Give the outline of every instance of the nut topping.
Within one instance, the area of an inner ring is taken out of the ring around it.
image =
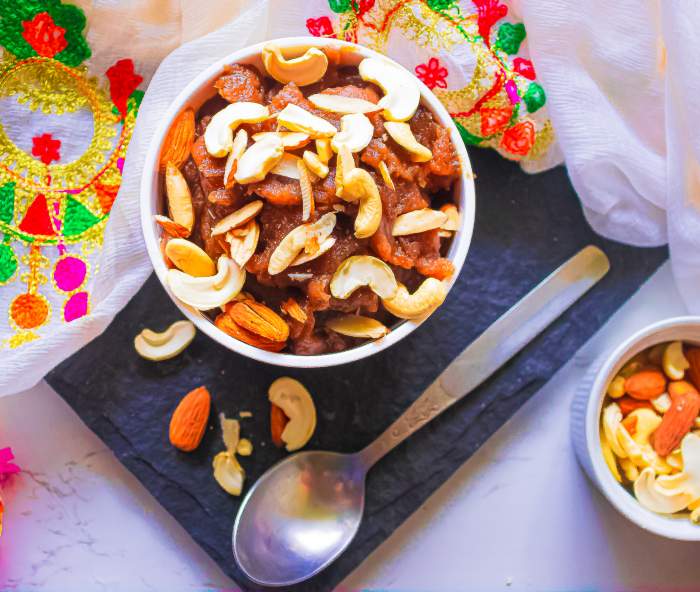
[[[267,107],[254,102],[237,102],[229,105],[214,115],[206,128],[204,136],[206,149],[213,157],[224,157],[231,151],[233,144],[233,132],[241,123],[257,123],[263,121],[269,117],[269,111]]]
[[[374,127],[366,116],[361,113],[355,113],[342,116],[341,121],[341,131],[334,136],[331,141],[332,148],[335,152],[339,152],[339,146],[343,144],[347,145],[351,152],[356,153],[360,152],[366,148],[372,139],[374,131]]]
[[[238,161],[238,164],[234,174],[235,181],[241,184],[247,184],[263,180],[266,176],[280,161],[284,154],[284,150],[282,141],[278,135],[270,135],[255,143],[242,154]]]
[[[285,152],[282,158],[273,169],[271,169],[270,173],[275,174],[289,178],[299,180],[300,178],[299,170],[297,164],[302,159],[294,154],[287,153]]]
[[[171,163],[178,168],[184,165],[190,155],[191,148],[194,141],[195,133],[195,117],[194,110],[188,107],[176,117],[163,143],[160,160],[160,167],[161,171],[165,169],[168,163]]]
[[[166,192],[170,217],[175,223],[187,230],[187,237],[191,233],[194,223],[194,211],[192,203],[191,194],[188,184],[181,172],[174,164],[168,163],[166,167],[165,183],[166,187]]]
[[[310,95],[308,99],[314,106],[325,111],[343,114],[363,114],[377,111],[383,108],[379,105],[363,99],[323,93]]]
[[[381,298],[391,298],[396,294],[398,287],[393,271],[384,261],[375,257],[366,255],[352,256],[343,261],[334,274],[330,283],[330,291],[335,298],[346,299],[356,290],[366,285]]]
[[[271,255],[268,266],[268,274],[273,275],[280,273],[290,266],[300,253],[306,248],[309,241],[314,241],[317,246],[315,253],[319,250],[318,246],[330,236],[336,224],[336,213],[327,213],[315,222],[298,226],[285,236]]]
[[[259,226],[254,220],[250,220],[245,226],[234,229],[226,234],[226,239],[230,246],[230,255],[239,267],[244,268],[246,264],[255,252],[258,244],[260,232]]]
[[[259,132],[252,136],[253,140],[257,142],[262,140],[270,135],[275,135],[279,137],[285,150],[295,150],[306,146],[310,141],[309,135],[301,132]]]
[[[238,267],[232,259],[223,256],[218,259],[217,275],[206,277],[194,277],[176,269],[169,269],[166,277],[168,286],[176,297],[184,303],[199,310],[208,310],[219,307],[233,299],[241,290],[245,281],[245,271]]]
[[[256,200],[249,203],[220,220],[212,229],[212,236],[224,234],[237,227],[241,226],[254,218],[262,209],[264,203],[260,200]]]
[[[446,204],[440,207],[440,211],[447,215],[447,220],[441,225],[440,229],[447,231],[455,232],[459,230],[460,222],[460,214],[458,208],[453,204]]]
[[[392,228],[392,236],[402,236],[424,232],[438,228],[447,222],[448,219],[445,213],[427,208],[408,212],[397,217]]]
[[[165,254],[174,265],[185,273],[197,277],[213,276],[216,272],[216,266],[207,253],[194,243],[188,240],[181,238],[172,238],[166,245],[165,250]]]
[[[333,137],[338,131],[331,123],[292,103],[288,103],[277,115],[277,122],[289,130],[304,133],[315,139]]]
[[[382,214],[382,203],[378,188],[369,172],[364,169],[354,168],[343,177],[343,198],[360,201],[358,212],[354,225],[356,238],[370,238],[377,230],[381,222]]]
[[[340,334],[355,338],[378,339],[388,334],[390,330],[376,319],[358,315],[345,315],[329,319],[326,323],[326,327]]]
[[[418,319],[432,313],[436,308],[442,304],[445,299],[447,294],[447,290],[443,282],[431,277],[425,279],[416,291],[411,295],[405,287],[400,283],[394,297],[383,298],[382,302],[385,308],[392,314],[400,318],[407,319]]]
[[[233,187],[235,180],[234,175],[236,171],[238,162],[247,147],[248,139],[248,135],[245,129],[240,129],[237,132],[233,142],[231,151],[228,156],[225,167],[224,174],[224,185],[227,190]]]
[[[283,84],[293,82],[300,87],[315,83],[323,77],[328,67],[328,57],[320,50],[313,47],[307,49],[303,55],[290,59],[285,58],[280,47],[273,43],[267,43],[262,51],[262,58],[265,69],[274,79]]]
[[[381,58],[366,58],[359,64],[359,73],[363,80],[372,82],[381,87],[385,94],[378,104],[382,108],[385,119],[399,122],[406,121],[414,115],[420,102],[420,92],[419,87],[411,74],[402,68]]]
[[[388,121],[384,123],[384,127],[394,141],[407,151],[410,155],[410,159],[414,162],[426,162],[432,159],[433,155],[431,150],[418,142],[413,133],[409,124],[401,122],[394,122]]]

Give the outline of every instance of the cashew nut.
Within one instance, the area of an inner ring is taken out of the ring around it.
[[[213,276],[216,272],[216,265],[206,252],[193,242],[183,238],[173,238],[167,242],[165,249],[165,253],[169,260],[179,269],[192,276],[199,277]]]
[[[383,123],[386,130],[394,141],[407,151],[412,162],[426,162],[433,158],[431,150],[417,141],[408,123],[387,121]]]
[[[317,153],[307,150],[303,151],[303,159],[308,169],[318,177],[322,179],[326,178],[329,173],[329,166],[321,160]]]
[[[610,397],[614,399],[618,399],[622,397],[625,393],[625,379],[622,375],[617,375],[609,384],[606,392]]]
[[[279,124],[292,131],[301,132],[307,134],[313,139],[333,137],[337,133],[337,129],[331,123],[292,103],[288,103],[277,115],[277,120]]]
[[[321,256],[330,250],[336,242],[336,237],[331,236],[320,243],[318,250],[310,254],[303,253],[297,256],[292,262],[289,267],[292,267],[304,264]]]
[[[448,218],[446,214],[440,211],[425,208],[418,210],[411,211],[397,217],[394,222],[392,229],[392,236],[402,236],[419,233],[438,228],[445,224]]]
[[[666,462],[664,458],[659,456],[648,441],[641,443],[635,440],[628,432],[623,423],[619,423],[617,430],[617,441],[624,451],[626,456],[639,468],[651,467],[656,474],[668,474],[672,472],[672,467]]]
[[[252,443],[249,439],[245,438],[241,438],[238,443],[236,449],[236,453],[242,456],[250,456],[253,451],[253,447]]]
[[[326,138],[315,139],[316,151],[321,161],[327,164],[333,156],[333,152],[331,147],[330,140]]]
[[[378,188],[370,173],[364,169],[354,168],[343,176],[343,198],[360,201],[357,215],[354,222],[354,233],[357,238],[369,238],[378,230],[382,217],[382,203]]]
[[[611,403],[603,410],[602,419],[602,426],[606,439],[610,445],[612,450],[618,458],[626,458],[627,454],[618,441],[617,433],[622,421],[622,413],[617,403]]]
[[[170,218],[177,224],[187,230],[187,237],[190,234],[194,224],[194,209],[192,204],[191,193],[186,180],[178,168],[173,163],[167,163],[165,177],[166,193]]]
[[[187,348],[194,338],[196,333],[196,329],[190,321],[182,320],[174,323],[162,333],[157,333],[149,329],[145,329],[134,338],[134,345],[135,349],[140,356],[148,360],[155,361],[161,361],[170,359],[178,355]]]
[[[275,135],[279,137],[285,150],[295,150],[306,146],[310,141],[308,134],[297,132],[260,132],[253,135],[252,137],[255,142],[262,140],[270,135]]]
[[[666,413],[670,408],[672,403],[670,397],[668,393],[664,393],[656,398],[651,400],[652,405],[656,411],[662,414]]]
[[[222,306],[233,299],[241,290],[245,281],[245,270],[239,268],[232,259],[222,256],[218,261],[216,275],[208,277],[194,277],[176,269],[170,269],[167,273],[167,282],[174,295],[184,303],[199,310],[208,310]]]
[[[689,503],[693,501],[692,496],[686,493],[677,493],[673,495],[668,495],[656,482],[655,474],[652,468],[647,467],[643,469],[640,475],[634,483],[634,490],[635,496],[641,505],[653,512],[671,514],[679,511],[687,507]]]
[[[262,59],[265,69],[271,77],[283,84],[293,82],[300,87],[315,83],[323,77],[328,67],[328,58],[322,51],[314,47],[309,48],[300,56],[290,59],[285,58],[280,47],[273,43],[267,43],[262,51]]]
[[[604,460],[606,464],[616,480],[621,483],[622,479],[618,468],[616,458],[603,431],[600,431],[600,444]]]
[[[238,162],[234,176],[235,181],[241,184],[247,184],[263,180],[266,176],[280,161],[284,154],[284,149],[280,137],[275,135],[270,135],[255,143],[243,153]]]
[[[329,319],[326,323],[327,328],[337,333],[354,338],[359,338],[378,339],[388,334],[389,330],[385,325],[373,318],[357,315],[344,315]]]
[[[308,100],[316,107],[326,111],[343,114],[366,113],[374,112],[383,108],[379,105],[363,99],[323,93],[309,95]]]
[[[399,284],[396,294],[390,298],[383,298],[382,302],[386,310],[395,316],[405,319],[416,319],[421,318],[431,313],[444,302],[447,294],[447,289],[444,283],[434,278],[429,277],[425,279],[414,293],[410,294],[404,285]]]
[[[302,448],[310,439],[315,431],[316,423],[316,410],[310,394],[304,386],[298,381],[288,377],[280,377],[270,385],[268,392],[269,401],[280,408],[289,419],[281,435],[282,441],[286,443],[286,448],[289,452]]]
[[[260,233],[260,227],[253,219],[243,227],[227,232],[226,239],[230,246],[230,255],[239,267],[243,268],[256,251]]]
[[[393,271],[383,260],[367,255],[360,255],[346,258],[337,269],[332,277],[330,284],[330,291],[335,298],[346,299],[356,290],[363,286],[369,286],[371,290],[381,298],[390,298],[396,294],[398,287]]]
[[[626,479],[630,482],[634,482],[638,478],[639,474],[639,470],[635,464],[628,458],[619,459],[620,462],[620,466],[622,469]]]
[[[231,152],[229,154],[225,165],[224,176],[224,183],[225,187],[230,189],[233,185],[235,180],[233,175],[236,170],[238,161],[241,157],[246,149],[248,142],[248,135],[245,129],[239,129],[236,133],[232,146]]]
[[[683,345],[681,341],[673,341],[665,348],[662,359],[662,366],[664,371],[669,378],[673,380],[683,380],[686,371],[690,365],[683,352]]]
[[[212,228],[212,236],[224,234],[237,227],[241,226],[254,218],[261,210],[264,203],[260,200],[256,200],[249,203],[223,218]]]
[[[453,204],[444,204],[439,210],[447,215],[447,220],[441,227],[443,230],[455,232],[459,230],[460,222],[460,214],[458,208]]]
[[[355,167],[355,162],[354,157],[348,145],[343,143],[339,145],[336,161],[335,181],[336,185],[336,196],[348,199],[344,194],[344,177],[348,175]]]
[[[317,247],[314,252],[318,252],[320,245],[331,235],[336,223],[336,214],[331,212],[324,215],[315,222],[298,226],[285,236],[273,252],[268,263],[268,274],[275,275],[282,272],[294,262],[297,257],[307,246],[307,241],[315,242]]]
[[[374,127],[367,117],[361,113],[343,115],[341,118],[341,131],[334,136],[331,141],[332,149],[338,153],[340,144],[346,144],[352,153],[356,153],[360,152],[366,148],[372,139],[374,131]]]
[[[662,418],[651,409],[647,408],[640,408],[629,413],[628,417],[632,417],[636,419],[636,428],[632,437],[635,442],[641,446],[649,444],[649,439],[651,435],[658,427],[662,423]]]
[[[300,178],[297,163],[301,158],[293,154],[285,152],[282,158],[273,169],[271,169],[270,173],[297,180]]]
[[[249,102],[239,102],[230,104],[213,116],[205,131],[205,146],[210,155],[217,157],[224,157],[231,151],[233,144],[233,132],[241,123],[255,123],[263,121],[269,117],[269,111],[267,107],[257,103]]]
[[[230,454],[226,451],[222,451],[215,455],[212,464],[214,470],[213,474],[216,481],[225,491],[231,495],[238,496],[241,494],[245,477],[245,471],[238,462],[235,455]]]
[[[412,75],[401,67],[381,58],[365,58],[359,65],[359,73],[363,80],[372,82],[381,87],[385,94],[377,104],[383,109],[384,118],[390,121],[406,121],[414,115],[420,102],[420,90]]]

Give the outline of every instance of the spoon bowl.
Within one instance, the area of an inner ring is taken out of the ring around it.
[[[354,537],[359,527],[364,507],[366,467],[358,455],[316,451],[295,454],[280,462],[263,475],[246,495],[234,525],[233,538],[233,549],[236,561],[247,577],[259,584],[270,586],[285,586],[300,582],[318,573],[342,553]]]

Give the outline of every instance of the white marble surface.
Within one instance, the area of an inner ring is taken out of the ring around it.
[[[650,321],[685,313],[667,264],[544,388],[402,526],[346,580],[347,587],[410,591],[639,589],[656,590],[697,590],[700,585],[700,544],[671,542],[644,532],[617,514],[586,480],[575,461],[568,434],[568,409],[573,390],[592,358]],[[0,400],[0,446],[11,444],[24,471],[6,488],[6,529],[0,540],[0,590],[43,591],[175,591],[233,587],[231,582],[45,383],[23,394]]]

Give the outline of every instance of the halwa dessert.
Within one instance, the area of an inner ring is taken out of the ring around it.
[[[700,347],[675,341],[656,345],[641,352],[628,361],[608,386],[602,412],[600,434],[602,451],[606,462],[616,480],[625,486],[645,508],[657,513],[673,515],[688,515],[693,523],[700,524]]]
[[[250,345],[270,351],[308,355],[339,351],[387,334],[397,319],[420,319],[430,314],[446,297],[445,281],[455,272],[445,254],[452,235],[459,227],[459,212],[453,201],[454,187],[462,172],[449,133],[420,102],[420,90],[412,74],[381,58],[366,58],[356,66],[344,65],[344,50],[311,48],[292,58],[270,43],[262,50],[263,73],[247,63],[227,66],[213,85],[218,93],[196,112],[186,108],[173,124],[165,140],[160,159],[168,212],[155,217],[163,228],[162,251],[169,268],[167,282],[174,295],[185,304],[206,312],[220,330]]]

